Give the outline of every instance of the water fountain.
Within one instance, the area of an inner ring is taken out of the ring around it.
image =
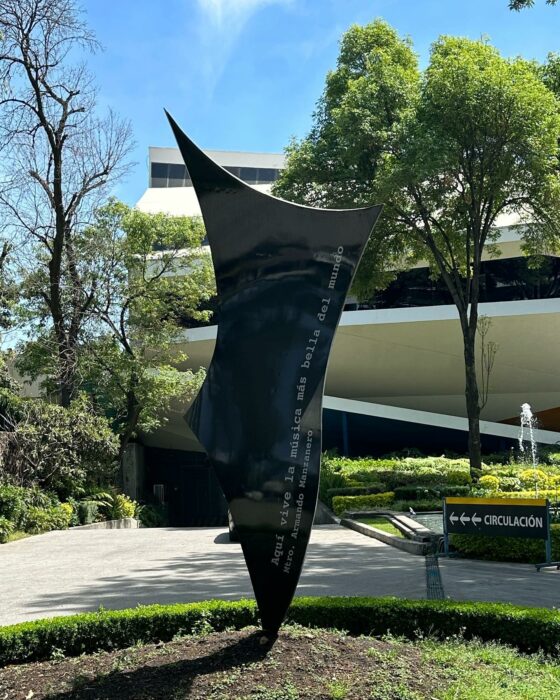
[[[530,463],[535,471],[538,466],[538,451],[534,436],[534,432],[537,427],[537,420],[532,412],[530,404],[525,403],[521,405],[520,421],[519,444],[520,460],[525,463]],[[535,474],[535,494],[538,499],[538,478]]]

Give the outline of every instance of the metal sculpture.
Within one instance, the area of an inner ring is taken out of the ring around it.
[[[355,269],[382,207],[378,206],[349,210],[323,210],[297,205],[257,191],[216,164],[185,135],[171,117],[167,114],[201,206],[214,264],[219,305],[217,338],[214,353],[204,384],[185,418],[207,453],[229,505],[252,582],[264,632],[273,637],[281,625],[297,586],[311,531],[318,494],[321,447],[322,398],[329,351]]]

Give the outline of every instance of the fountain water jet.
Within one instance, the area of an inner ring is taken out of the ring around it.
[[[537,426],[537,420],[532,412],[530,404],[525,403],[521,405],[520,421],[519,448],[521,461],[527,463],[531,462],[533,469],[537,470],[538,458],[537,444],[534,438],[534,431]],[[536,477],[535,482],[535,489],[536,497],[538,497],[538,480]],[[528,439],[526,438],[525,433],[526,429],[528,432]],[[526,441],[530,444],[528,446],[524,445]],[[530,448],[530,454],[527,453]]]

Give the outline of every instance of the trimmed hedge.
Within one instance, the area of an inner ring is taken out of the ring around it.
[[[445,486],[446,485],[427,487],[415,484],[406,486],[398,487],[394,489],[396,500],[403,500],[440,499],[440,502],[446,496],[468,496],[471,492],[471,488],[465,485]]]
[[[534,489],[531,490],[493,493],[492,498],[522,498],[527,499],[536,498],[535,491]],[[539,489],[539,493],[538,498],[547,498],[552,501],[557,501],[560,495],[560,490],[544,489]]]
[[[381,635],[389,633],[413,639],[421,634],[442,638],[459,635],[467,639],[475,637],[511,645],[525,652],[541,651],[558,656],[560,648],[560,611],[539,608],[524,608],[508,604],[413,600],[390,598],[328,598],[295,598],[288,612],[287,621],[305,626],[345,630],[352,634]],[[136,644],[171,640],[176,635],[183,635],[211,628],[216,631],[238,629],[258,623],[256,607],[253,601],[242,600],[234,602],[218,601],[163,606],[157,605],[118,611],[104,611],[18,624],[0,629],[0,665],[50,659],[54,653],[71,656],[126,647]]]
[[[365,495],[378,494],[383,492],[387,492],[387,486],[382,483],[373,483],[368,485],[356,486],[351,486],[339,488],[332,488],[327,490],[327,496],[331,498],[337,496],[361,496]]]
[[[446,485],[453,486],[471,484],[469,465],[468,459],[451,459],[443,457],[412,458],[396,459],[380,459],[366,458],[354,459],[324,454],[322,460],[322,468],[328,471],[330,484],[326,488],[335,488],[354,485],[361,483],[365,485],[374,482],[386,483],[389,489],[412,484],[425,486],[436,485]],[[337,476],[342,478],[342,483],[334,481]]]
[[[452,534],[450,541],[459,552],[467,557],[487,560],[532,563],[541,563],[545,561],[545,540],[536,540],[525,538],[501,537],[492,537],[480,535],[460,535]],[[560,525],[551,525],[552,557],[554,561],[560,560]]]
[[[395,493],[390,491],[389,492],[360,496],[337,496],[333,497],[332,502],[333,509],[336,515],[339,515],[345,511],[351,511],[368,510],[375,508],[387,507],[391,505],[395,498]]]

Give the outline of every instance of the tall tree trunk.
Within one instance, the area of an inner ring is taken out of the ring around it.
[[[465,392],[467,413],[469,429],[468,442],[468,447],[471,477],[476,476],[476,470],[480,470],[482,463],[480,429],[480,408],[478,384],[476,373],[476,358],[475,351],[476,325],[462,323],[464,346],[465,372]]]
[[[135,432],[137,427],[141,411],[141,406],[133,389],[128,391],[126,399],[127,405],[127,411],[124,428],[120,436],[120,443],[118,457],[119,464],[122,471],[122,462],[127,446]]]

